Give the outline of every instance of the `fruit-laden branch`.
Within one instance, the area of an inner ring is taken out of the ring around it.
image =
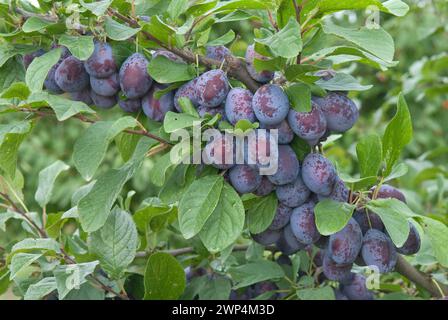
[[[419,271],[405,260],[401,255],[398,255],[398,261],[396,267],[396,271],[409,280],[415,284],[425,289],[430,292],[433,297],[441,297],[448,296],[448,286],[445,285],[439,282],[427,275]],[[182,248],[162,251],[162,252],[177,256],[181,255],[194,253],[195,249],[191,247]],[[249,245],[235,245],[232,251],[246,251],[249,247]],[[144,258],[150,255],[152,252],[141,251],[136,254],[136,258]],[[264,249],[275,253],[278,249],[273,246],[269,246]]]
[[[184,50],[172,47],[170,47],[154,37],[149,33],[143,30],[141,32],[147,39],[156,43],[163,48],[177,55],[189,63],[195,63],[197,62],[201,65],[209,69],[214,68],[219,68],[223,62],[217,60],[211,59],[194,53],[188,50]],[[230,76],[240,81],[246,85],[248,89],[254,92],[260,87],[259,83],[252,79],[247,70],[244,62],[240,59],[230,55],[225,58],[224,66]],[[139,23],[135,20],[124,15],[113,9],[108,9],[109,15],[113,16],[127,23],[132,27],[140,27]]]

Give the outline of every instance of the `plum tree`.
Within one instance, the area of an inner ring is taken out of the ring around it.
[[[242,88],[232,88],[229,92],[225,101],[225,110],[226,118],[230,123],[234,125],[240,120],[246,119],[251,122],[256,122],[256,117],[252,107],[252,103],[253,95],[250,91]]]
[[[220,46],[207,46],[206,49],[206,57],[212,59],[220,61],[224,61],[227,56],[231,56],[231,51],[226,47],[222,45],[218,45]]]
[[[335,263],[340,264],[350,264],[354,262],[359,253],[361,249],[362,243],[362,232],[360,227],[355,219],[351,218],[345,227],[340,231],[330,236],[328,249],[332,259]]]
[[[278,204],[275,216],[270,226],[269,225],[269,229],[274,230],[279,230],[283,228],[288,224],[289,224],[291,213],[292,215],[292,208],[286,206],[282,204]]]
[[[123,111],[133,113],[133,112],[137,112],[142,109],[142,103],[141,99],[133,99],[121,98],[118,100],[118,104]]]
[[[268,195],[276,189],[275,185],[270,182],[268,178],[266,176],[262,176],[262,178],[261,182],[259,186],[253,193],[258,196],[262,197]]]
[[[357,209],[354,214],[353,216],[360,226],[363,233],[364,234],[370,229],[376,229],[380,231],[384,231],[384,225],[380,217],[380,216],[373,212],[365,210],[366,209]]]
[[[417,253],[420,249],[421,245],[421,241],[419,233],[417,229],[413,223],[409,222],[410,230],[409,236],[408,237],[405,243],[399,248],[397,248],[397,252],[401,254],[407,255],[411,255]]]
[[[91,89],[96,93],[103,96],[113,96],[117,94],[119,92],[120,88],[119,78],[117,73],[114,73],[108,77],[104,78],[96,78],[92,76],[90,77],[90,81]]]
[[[299,175],[296,180],[292,183],[284,185],[278,186],[276,189],[276,194],[279,201],[283,204],[290,207],[294,208],[300,206],[306,202],[310,196],[311,192],[307,187],[302,180],[302,179]]]
[[[84,103],[87,105],[92,105],[93,103],[93,101],[91,97],[91,89],[89,88],[87,88],[80,91],[70,92],[70,96],[72,100],[77,101],[79,101]]]
[[[99,95],[92,90],[91,90],[90,94],[94,105],[100,108],[105,109],[109,109],[113,107],[117,104],[117,97],[115,96],[105,96]]]
[[[154,96],[157,92],[164,89],[164,86],[159,85],[155,84],[145,96],[141,99],[142,105],[142,109],[146,116],[155,121],[161,122],[164,119],[166,112],[174,110],[174,95],[172,91],[165,94],[158,99]]]
[[[223,70],[212,70],[204,73],[196,79],[195,87],[196,95],[198,104],[203,106],[210,107],[216,107],[220,106],[223,101],[225,101],[227,95],[229,91],[229,83],[226,75]]]
[[[138,53],[134,53],[125,60],[121,67],[119,72],[119,76],[120,86],[123,93],[127,98],[132,99],[140,98],[144,96],[148,91],[152,85],[153,81],[147,71],[148,64],[148,60],[142,54]]]
[[[299,207],[294,209],[291,215],[290,222],[291,227],[293,232],[295,236],[301,243],[309,245],[314,243],[318,241],[321,236],[316,227],[314,211],[315,203],[309,202]]]
[[[347,297],[351,300],[373,300],[374,298],[373,292],[368,289],[366,283],[367,285],[367,278],[360,274],[355,274],[350,282],[341,285],[341,292]]]
[[[277,230],[272,230],[268,229],[258,234],[252,234],[252,236],[253,240],[262,245],[267,246],[271,245],[275,243],[280,239],[281,235],[281,231]]]
[[[336,171],[333,165],[330,161],[320,154],[316,153],[311,153],[306,156],[303,162],[302,167],[302,178],[304,182],[310,190],[319,195],[329,196],[333,190],[337,176]]]
[[[327,129],[327,123],[324,115],[322,111],[313,102],[312,108],[310,112],[298,112],[292,109],[288,112],[288,122],[290,126],[294,133],[304,140],[312,142],[310,144],[314,145],[316,143],[313,142],[321,138],[325,133]]]
[[[374,229],[369,229],[366,233],[363,240],[362,249],[362,257],[365,262],[369,266],[376,266],[381,273],[387,273],[392,271],[395,267],[397,260],[397,252],[394,245],[389,237],[385,234],[378,230]]]
[[[349,190],[346,186],[344,182],[341,178],[337,177],[332,191],[329,196],[318,195],[319,200],[322,201],[326,199],[328,199],[339,202],[348,202],[349,200],[350,191]]]
[[[332,92],[327,95],[320,106],[320,108],[325,116],[327,122],[327,126],[328,130],[335,132],[342,133],[347,131],[353,127],[359,117],[359,111],[354,102],[345,95],[338,93]]]
[[[235,190],[241,194],[250,193],[256,190],[260,186],[261,182],[261,177],[257,171],[251,167],[247,165],[237,165],[231,168],[229,173],[230,181]]]
[[[196,88],[197,78],[194,79],[182,85],[176,92],[174,98],[174,104],[175,108],[178,112],[182,112],[182,110],[179,103],[179,99],[182,98],[188,98],[191,102],[193,105],[197,107],[199,105],[197,95],[195,88]]]
[[[295,237],[290,224],[287,224],[283,229],[279,238],[276,242],[277,247],[282,253],[286,255],[290,255],[295,253],[301,250],[305,249],[306,245],[298,241],[296,237]]]
[[[258,89],[254,95],[252,102],[252,106],[256,116],[260,123],[267,125],[277,125],[281,123],[287,116],[289,111],[290,106],[288,97],[280,86],[271,84],[262,86]]]
[[[117,65],[114,58],[113,53],[112,47],[108,43],[96,41],[94,45],[94,50],[91,56],[85,61],[84,65],[87,72],[90,76],[97,78],[108,78],[113,74],[117,72]]]
[[[297,178],[299,174],[300,170],[300,165],[296,155],[292,148],[288,145],[279,145],[278,148],[278,168],[276,173],[268,176],[268,178],[273,184],[277,185],[283,185],[294,182]]]
[[[337,281],[341,283],[349,283],[353,279],[354,275],[351,271],[352,267],[352,264],[336,264],[332,259],[328,252],[324,254],[323,263],[323,272],[327,279],[334,281]]]
[[[294,133],[286,120],[285,120],[280,123],[281,124],[272,125],[260,124],[260,128],[265,129],[271,130],[272,129],[277,129],[278,131],[278,143],[281,144],[290,144],[294,138]]]
[[[257,72],[254,66],[254,63],[255,59],[260,60],[267,60],[267,58],[261,55],[255,51],[255,49],[254,45],[249,45],[247,48],[245,57],[247,70],[250,76],[255,80],[262,83],[266,83],[270,81],[274,78],[274,72],[265,70],[266,71],[263,71]]]
[[[54,78],[59,88],[66,92],[70,92],[81,91],[89,86],[89,76],[84,67],[83,62],[73,56],[69,56],[60,63],[55,72]]]

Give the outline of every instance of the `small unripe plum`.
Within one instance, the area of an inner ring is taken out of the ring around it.
[[[117,104],[117,97],[115,96],[103,96],[99,95],[92,90],[91,90],[90,94],[93,101],[93,104],[98,107],[104,109],[109,109],[113,107]]]
[[[140,111],[142,108],[142,104],[141,99],[119,99],[118,103],[121,109],[126,112],[132,113]]]
[[[315,217],[314,210],[315,204],[310,202],[309,202],[299,207],[294,209],[291,216],[290,223],[293,232],[296,238],[302,243],[307,245],[312,244],[318,241],[321,236],[317,229],[315,221]]]
[[[69,56],[60,63],[55,72],[55,80],[57,84],[62,90],[66,92],[70,92],[81,91],[89,86],[89,76],[85,70],[83,62],[73,56]]]
[[[143,110],[147,117],[155,121],[161,122],[164,119],[166,112],[174,110],[174,95],[172,91],[168,92],[158,99],[154,96],[156,92],[161,90],[165,87],[158,85],[154,85],[151,89],[142,99],[142,106]]]
[[[284,185],[278,186],[276,189],[276,194],[279,201],[283,204],[290,207],[294,208],[303,205],[308,199],[311,193],[311,192],[304,183],[299,175],[295,181],[291,183]]]
[[[254,62],[255,58],[258,60],[267,60],[267,58],[261,55],[255,51],[254,45],[248,45],[245,57],[246,63],[246,67],[249,74],[254,80],[262,83],[266,83],[270,81],[274,78],[274,72],[270,71],[263,71],[257,72],[254,66]]]
[[[257,171],[251,167],[247,165],[237,165],[231,169],[229,173],[230,181],[235,190],[241,194],[250,193],[254,191],[260,186],[261,182],[261,177]]]
[[[288,118],[288,122],[293,132],[301,138],[308,141],[313,141],[321,138],[325,133],[327,129],[327,123],[324,114],[313,102],[312,106],[312,110],[309,112],[298,112],[293,109],[289,110]]]
[[[327,159],[321,155],[317,153],[311,153],[303,160],[302,171],[302,178],[304,182],[310,190],[317,194],[326,196],[330,195],[334,187],[337,175],[334,167],[332,163]]]
[[[141,53],[135,53],[127,58],[122,65],[119,72],[119,77],[121,89],[126,97],[132,99],[140,98],[144,96],[148,91],[152,85],[153,81],[147,71],[148,61]]]
[[[336,233],[331,235],[329,239],[329,245],[328,249],[330,254],[333,260],[338,264],[348,264],[353,263],[356,259],[361,249],[362,243],[362,232],[360,227],[355,219],[351,218],[348,223],[343,229]]]
[[[244,119],[254,123],[257,120],[254,111],[252,107],[252,102],[253,94],[248,90],[241,88],[235,88],[230,90],[227,96],[225,104],[225,109],[226,117],[231,124],[234,125],[240,120]]]
[[[90,76],[97,78],[106,78],[117,72],[117,66],[113,54],[112,47],[108,43],[100,42],[96,42],[94,46],[94,50],[91,56],[85,61],[84,65],[87,72]]]
[[[292,208],[286,206],[280,203],[277,207],[276,213],[272,222],[270,226],[269,225],[269,229],[274,230],[279,230],[283,228],[288,224],[289,224],[291,213],[292,215]]]
[[[202,75],[198,77],[195,87],[198,104],[203,106],[210,107],[218,107],[225,100],[227,95],[229,91],[229,83],[226,74],[221,70],[212,70],[202,74]]]
[[[260,123],[267,125],[277,125],[281,123],[287,117],[290,107],[289,100],[282,88],[277,85],[264,85],[257,90],[253,98],[252,105],[254,111],[256,116]]]
[[[359,111],[354,102],[349,98],[345,95],[338,93],[333,92],[328,94],[325,98],[324,103],[320,106],[323,112],[327,121],[327,126],[330,131],[341,133],[345,132],[352,128],[358,119],[359,117]]]
[[[113,73],[112,75],[106,78],[96,78],[92,76],[90,78],[90,84],[92,89],[94,92],[103,96],[114,96],[118,93],[120,89],[119,78],[117,73]]]
[[[371,229],[366,232],[364,238],[362,248],[362,257],[365,262],[368,266],[374,266],[378,267],[380,273],[387,273],[393,271],[397,262],[397,254],[396,249],[390,238],[385,234],[375,229]]]

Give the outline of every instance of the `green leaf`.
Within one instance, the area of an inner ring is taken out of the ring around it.
[[[168,6],[167,12],[171,19],[173,19],[173,20],[177,18],[186,11],[187,7],[188,9],[189,0],[172,0]]]
[[[166,182],[162,187],[159,193],[159,198],[166,203],[174,203],[180,200],[184,193],[194,180],[196,176],[196,167],[183,164],[181,164],[176,167],[171,175]]]
[[[25,70],[22,62],[21,62],[18,57],[11,59],[7,63],[0,67],[0,92],[8,88],[16,82],[20,82],[25,81]],[[0,50],[0,65],[3,60],[1,54],[1,47]]]
[[[37,102],[44,102],[48,104],[51,109],[55,112],[56,117],[58,121],[64,121],[77,114],[84,113],[92,114],[96,112],[93,110],[84,103],[79,101],[73,101],[61,96],[52,95],[45,92],[41,92],[37,93],[34,93],[29,97],[28,102],[32,103]]]
[[[311,107],[311,90],[307,85],[298,83],[294,83],[286,88],[286,92],[288,96],[291,106],[295,111],[300,112],[310,112],[312,108]]]
[[[412,122],[409,110],[406,101],[401,93],[398,98],[397,111],[394,117],[390,122],[387,127],[383,137],[383,153],[386,164],[386,169],[384,175],[386,176],[390,174],[395,164],[398,160],[402,151],[407,144],[412,140],[413,132]]]
[[[285,276],[284,272],[280,265],[274,262],[266,260],[262,260],[255,262],[230,268],[228,271],[232,278],[234,282],[234,289],[245,287],[262,281],[274,279],[279,279]]]
[[[356,28],[347,28],[338,26],[331,23],[323,24],[323,31],[327,34],[331,34],[344,39],[356,45],[379,58],[387,62],[392,62],[394,55],[394,42],[392,38],[385,30],[380,27],[377,29],[370,29],[366,27]]]
[[[412,211],[402,202],[396,199],[379,199],[373,200],[366,204],[367,209],[379,215],[389,235],[394,243],[398,247],[402,247],[406,241],[408,237],[410,230],[408,219],[409,215],[413,215]]]
[[[0,67],[4,65],[9,59],[17,55],[30,53],[36,50],[35,46],[21,45],[13,45],[9,43],[0,43]]]
[[[148,72],[154,80],[160,83],[167,84],[175,82],[187,81],[192,79],[196,76],[196,72],[194,66],[188,64],[175,62],[161,55],[151,60],[148,66]]]
[[[346,203],[338,202],[331,200],[327,199],[319,202],[314,209],[316,224],[318,230],[321,234],[326,236],[331,235],[343,229],[346,225],[350,219],[356,206]]]
[[[329,91],[364,91],[372,88],[372,85],[362,85],[352,76],[348,74],[342,73],[337,73],[332,79],[326,80],[321,79],[315,82],[318,85],[322,88]]]
[[[0,125],[0,169],[4,171],[7,176],[14,178],[16,172],[17,156],[18,150],[21,144],[31,131],[33,126],[30,122],[26,121],[14,123],[4,125]]]
[[[361,138],[356,147],[357,154],[359,162],[360,168],[361,177],[368,177],[377,175],[382,163],[382,145],[380,137],[376,134],[370,134],[372,135],[367,135]]]
[[[301,289],[297,290],[297,295],[300,300],[335,300],[335,296],[334,292],[332,288],[328,286],[324,287],[316,288],[309,288]]]
[[[366,9],[370,6],[373,6],[382,11],[388,13],[398,16],[403,16],[408,12],[409,8],[406,3],[399,0],[391,0],[383,2],[376,0],[359,0],[355,1],[349,0],[313,0],[306,3],[307,10],[309,8],[314,9],[317,4],[320,13],[327,14],[334,12],[345,10],[361,10]]]
[[[18,253],[13,256],[9,267],[10,269],[10,280],[12,280],[28,267],[42,256],[42,254],[22,253]]]
[[[141,28],[132,28],[118,22],[114,20],[110,17],[106,17],[104,28],[107,35],[110,39],[117,41],[121,41],[129,39],[141,30]]]
[[[92,233],[89,243],[90,251],[99,257],[101,267],[114,279],[119,279],[123,276],[124,272],[130,263],[134,260],[138,244],[138,239],[137,230],[131,216],[127,212],[115,207],[112,211],[103,227],[99,230]]]
[[[61,54],[61,49],[57,48],[48,52],[41,56],[34,59],[29,66],[26,72],[25,80],[28,87],[32,92],[38,92],[42,91],[43,85],[48,73],[53,66],[59,61]]]
[[[12,247],[11,252],[11,253],[28,251],[31,250],[45,250],[54,251],[55,253],[59,253],[61,252],[59,243],[53,239],[39,239],[27,238],[17,243]]]
[[[163,127],[165,131],[165,132],[170,133],[177,131],[177,130],[191,127],[196,123],[200,125],[202,123],[203,119],[199,119],[196,117],[188,114],[182,113],[176,113],[170,111],[166,113],[164,120]]]
[[[8,99],[17,98],[21,100],[26,100],[30,94],[30,91],[26,84],[22,82],[15,82],[8,88],[1,93],[0,98]]]
[[[448,249],[447,245],[448,241],[448,227],[441,222],[427,217],[422,217],[422,226],[426,235],[428,236],[431,243],[432,248],[437,259],[443,267],[448,267]]]
[[[278,202],[276,197],[274,193],[270,194],[270,195],[260,198],[255,199],[249,208],[247,208],[247,224],[250,232],[254,234],[260,233],[266,230],[271,224],[273,220],[277,210],[277,206]]]
[[[181,199],[179,205],[179,222],[180,230],[186,239],[190,239],[201,231],[207,221],[214,211],[218,204],[225,180],[220,176],[213,176],[204,177],[193,182]]]
[[[46,277],[48,278],[44,278],[38,282],[29,286],[28,289],[25,294],[24,299],[25,300],[39,300],[43,298],[52,292],[57,289],[56,283],[56,279],[53,277]]]
[[[361,178],[357,178],[351,177],[343,173],[340,173],[340,177],[345,183],[349,185],[351,190],[353,191],[362,190],[368,187],[372,186],[378,181],[378,177],[376,176],[367,177]]]
[[[243,10],[246,9],[254,9],[252,10],[261,9],[273,9],[274,5],[270,0],[269,1],[255,0],[232,0],[224,2],[219,2],[218,5],[210,12],[222,12],[234,10],[239,9]]]
[[[171,162],[171,154],[172,153],[168,152],[162,156],[157,159],[154,165],[154,166],[149,174],[150,181],[155,185],[159,187],[161,187],[164,185],[167,173],[172,167],[176,165],[176,163]]]
[[[6,222],[7,222],[11,219],[24,220],[24,218],[19,214],[15,212],[9,211],[4,212],[0,213],[0,230],[6,232]]]
[[[30,33],[35,31],[39,31],[46,28],[48,26],[53,24],[55,23],[36,17],[29,17],[25,22],[22,27],[22,31],[26,33]]]
[[[183,269],[177,260],[169,254],[160,252],[151,255],[146,266],[144,279],[145,289],[145,293],[144,300],[173,300],[179,298],[185,289],[186,285],[186,277]]]
[[[278,7],[277,14],[277,24],[279,28],[284,28],[292,17],[295,19],[296,17],[296,13],[293,1],[283,0],[281,0],[280,6]]]
[[[231,286],[230,280],[222,277],[218,277],[211,280],[205,281],[204,285],[199,292],[199,300],[228,300],[230,295]]]
[[[229,30],[227,33],[220,37],[207,43],[207,46],[214,46],[225,45],[233,41],[235,37],[235,33],[233,30]]]
[[[207,249],[212,253],[221,251],[233,243],[241,234],[243,230],[245,217],[245,212],[243,204],[239,196],[233,188],[229,184],[224,183],[219,199],[219,201],[215,209],[207,220],[199,234],[200,238]]]
[[[141,233],[146,234],[147,228],[153,219],[159,216],[171,214],[170,213],[176,208],[172,206],[165,204],[158,198],[149,198],[144,200],[137,212],[133,215],[133,219],[138,229]]]
[[[290,58],[294,58],[298,56],[302,49],[302,43],[300,26],[296,20],[295,17],[291,17],[289,21],[285,27],[278,32],[264,39],[256,39],[256,41],[262,44],[268,46],[274,56],[278,57]]]
[[[160,16],[155,15],[150,18],[150,23],[143,23],[143,30],[151,34],[155,38],[164,44],[168,46],[175,46],[176,44],[175,34],[176,30],[161,20]],[[154,43],[154,45],[158,47],[158,45]]]
[[[384,180],[384,182],[387,182],[401,177],[407,174],[409,169],[409,168],[405,163],[401,163],[393,167],[391,172]]]
[[[83,0],[79,1],[82,6],[90,11],[97,16],[102,16],[106,11],[112,2],[112,0],[106,0],[98,1],[86,2]]]
[[[70,167],[62,161],[59,160],[42,170],[39,174],[39,182],[37,190],[35,194],[35,199],[43,209],[47,205],[51,198],[56,178],[64,171],[67,171]]]
[[[59,44],[67,47],[72,54],[74,56],[80,60],[86,60],[93,54],[94,48],[93,36],[71,36],[63,34],[59,39]]]
[[[61,265],[57,266],[53,272],[56,282],[59,300],[63,299],[73,290],[78,290],[81,286],[83,284],[87,282],[87,276],[91,275],[94,271],[97,265],[98,265],[98,261],[93,261],[91,262],[75,264]]]
[[[73,159],[75,166],[85,180],[91,180],[94,174],[103,160],[106,154],[109,145],[118,134],[128,128],[136,127],[137,123],[136,119],[127,115],[126,117],[122,117],[115,121],[105,121],[97,122],[90,126],[76,142],[74,146]]]

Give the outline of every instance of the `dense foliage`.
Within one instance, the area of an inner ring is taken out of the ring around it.
[[[127,0],[79,1],[0,1],[0,243],[1,247],[0,292],[26,299],[330,299],[347,300],[440,298],[447,295],[448,242],[446,140],[447,83],[446,26],[446,3],[419,1],[407,4],[400,0],[378,1],[321,0],[139,1]],[[220,133],[207,140],[194,140],[196,134],[205,134],[215,128]],[[423,21],[415,34],[402,30],[415,27],[415,20]],[[246,137],[238,150],[233,139]],[[278,164],[277,170],[269,172],[271,162]],[[205,163],[190,162],[199,156]],[[423,45],[416,47],[415,36]]]

